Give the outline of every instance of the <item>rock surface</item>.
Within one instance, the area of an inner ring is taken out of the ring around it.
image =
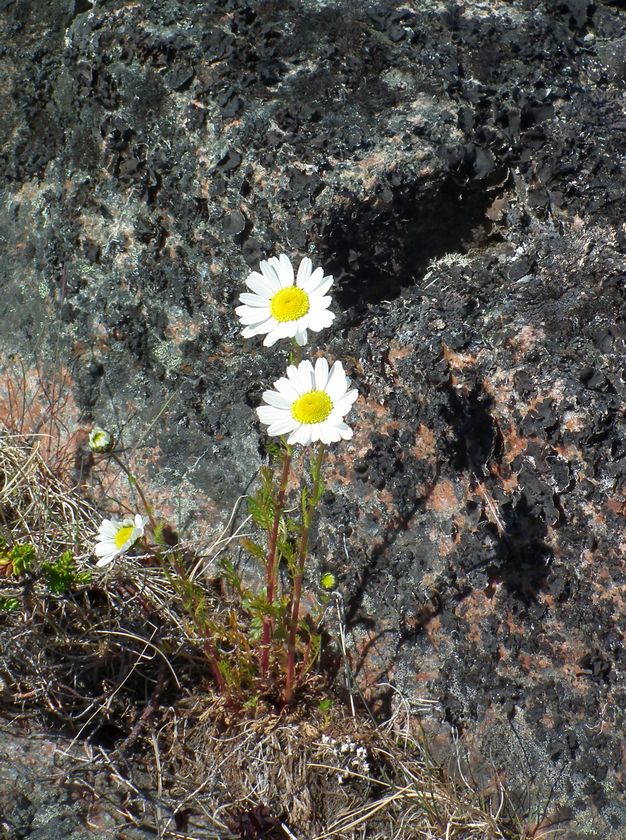
[[[71,380],[65,408],[71,432],[96,422],[117,428],[138,472],[182,535],[205,539],[218,532],[264,457],[254,412],[262,391],[282,372],[284,354],[241,339],[233,310],[247,272],[269,253],[310,254],[337,278],[336,326],[312,345],[344,361],[362,395],[353,414],[355,440],[334,450],[316,548],[318,566],[335,571],[344,597],[362,686],[393,682],[409,699],[437,701],[426,723],[434,738],[459,736],[481,778],[494,772],[542,820],[561,820],[566,838],[625,837],[623,722],[625,686],[626,338],[620,163],[625,129],[621,93],[626,38],[621,4],[588,0],[540,0],[392,3],[310,0],[179,2],[175,0],[61,0],[28,4],[6,0],[0,4],[0,230],[1,336],[5,385],[14,353],[24,359],[27,384],[43,369]]]

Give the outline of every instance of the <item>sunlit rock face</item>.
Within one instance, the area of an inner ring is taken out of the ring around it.
[[[116,430],[146,487],[180,535],[209,540],[219,531],[262,463],[264,447],[254,408],[285,366],[286,349],[243,340],[234,310],[248,273],[267,255],[311,256],[335,277],[334,324],[308,346],[342,362],[362,394],[352,414],[354,440],[334,447],[315,548],[317,564],[335,574],[346,604],[355,668],[372,703],[393,706],[392,683],[412,702],[426,699],[425,725],[443,757],[457,735],[476,776],[488,787],[495,771],[539,824],[562,820],[566,838],[619,838],[626,832],[620,747],[624,708],[625,341],[620,160],[624,11],[602,0],[377,3],[215,0],[199,2],[59,2],[1,5],[0,120],[0,338],[3,394],[17,378],[35,395],[41,379],[63,382],[64,433],[75,436],[77,474],[98,488],[83,443],[93,423]],[[30,407],[34,427],[46,414],[36,399]],[[4,398],[1,416],[10,418],[19,409]]]

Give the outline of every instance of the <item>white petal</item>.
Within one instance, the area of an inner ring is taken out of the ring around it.
[[[324,311],[312,314],[309,316],[307,325],[312,331],[317,332],[331,325],[335,317],[335,314],[329,311]]]
[[[277,436],[286,434],[292,432],[297,427],[298,423],[293,417],[289,417],[275,423],[268,427],[267,432],[270,436]]]
[[[243,325],[258,324],[262,323],[272,317],[268,308],[241,306],[236,308],[236,313],[238,317]]]
[[[310,299],[310,311],[320,312],[326,310],[329,306],[333,299],[329,296],[321,296],[318,298],[311,294]]]
[[[304,445],[309,445],[312,441],[312,428],[310,425],[302,424],[292,433],[288,439],[288,444],[297,443]]]
[[[306,292],[310,292],[319,286],[324,276],[323,268],[318,267],[311,275],[298,280],[298,285]]]
[[[269,283],[274,293],[280,290],[281,286],[280,280],[274,265],[269,261],[261,261],[260,264],[261,271],[263,275]]]
[[[324,423],[318,423],[308,426],[311,430],[311,441],[312,443],[320,440],[320,434]]]
[[[293,383],[285,377],[282,377],[274,383],[274,388],[289,400],[290,405],[298,398],[299,394]]]
[[[310,361],[306,360],[301,362],[297,370],[296,378],[298,391],[300,395],[307,393],[315,388],[315,381],[314,368]]]
[[[296,333],[294,337],[296,342],[299,346],[305,346],[307,342],[307,328],[301,328],[297,327]]]
[[[115,553],[117,550],[115,543],[111,541],[101,541],[96,544],[94,548],[94,552],[98,557],[102,557],[107,555],[111,553]]]
[[[99,567],[103,567],[107,565],[112,562],[115,558],[116,554],[111,554],[111,555],[103,557],[103,558],[97,561],[96,566]]]
[[[276,285],[271,282],[267,277],[257,272],[252,272],[246,279],[245,283],[250,290],[269,300],[277,290]]]
[[[270,318],[265,321],[248,326],[242,331],[243,338],[249,338],[255,335],[262,334],[270,331],[276,321],[272,318]]]
[[[269,302],[270,298],[261,295],[243,292],[238,296],[241,303],[254,308],[263,307],[270,311]]]
[[[277,265],[277,271],[283,288],[294,285],[294,271],[290,259],[286,254],[282,253],[276,261]]]
[[[322,296],[329,290],[333,283],[334,279],[332,275],[328,275],[330,276],[323,277],[321,281],[316,288],[311,289],[309,293],[312,297]]]
[[[307,359],[297,366],[289,365],[287,369],[287,376],[291,384],[295,389],[299,397],[308,390],[308,383],[313,372],[312,364]],[[308,378],[305,377],[305,373]]]
[[[346,394],[348,382],[341,362],[336,360],[331,369],[326,390],[334,404]]]
[[[295,326],[294,322],[274,322],[275,324],[266,336],[263,342],[264,346],[270,347],[277,341],[282,338],[292,337],[295,332]]]
[[[280,410],[275,407],[267,405],[264,405],[257,407],[256,412],[260,420],[263,424],[268,425],[277,422],[287,416],[291,416],[290,412]]]
[[[301,286],[301,281],[308,279],[312,272],[312,262],[310,258],[305,256],[301,261],[298,269],[297,276],[297,285]]]
[[[109,540],[113,540],[117,531],[117,527],[108,521],[103,522],[98,529],[98,541]]]
[[[327,422],[325,422],[320,424],[319,437],[322,443],[328,444],[338,442],[341,438],[340,434],[335,425]]]
[[[270,267],[274,270],[279,281],[281,289],[293,285],[294,280],[293,269],[290,261],[286,254],[281,254],[279,258],[275,257],[270,257],[267,262]]]
[[[290,411],[287,411],[270,406],[264,407],[262,406],[258,408],[267,408],[263,413],[263,421],[266,425],[270,425],[284,421],[287,419],[292,419],[292,415]]]
[[[350,440],[353,436],[353,432],[352,428],[347,425],[348,424],[342,422],[336,426],[337,429],[341,436],[342,440]]]
[[[322,391],[325,390],[328,379],[329,372],[329,368],[327,360],[321,357],[316,360],[315,367],[315,388]]]
[[[286,370],[286,374],[289,384],[294,390],[297,396],[301,395],[299,384],[298,368],[294,365],[289,365]]]
[[[268,404],[277,408],[287,410],[289,411],[291,407],[292,401],[284,395],[274,390],[266,390],[262,396],[263,400]]]
[[[332,416],[342,420],[350,410],[356,398],[348,397],[343,397],[335,402],[333,402],[333,409]]]

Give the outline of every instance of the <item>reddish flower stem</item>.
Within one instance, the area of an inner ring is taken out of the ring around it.
[[[229,691],[221,671],[219,667],[218,656],[214,646],[210,640],[205,636],[203,647],[208,660],[219,691],[222,695],[228,699],[230,699]]]
[[[321,478],[321,468],[325,450],[325,445],[320,443],[313,473],[314,477],[314,485],[312,489],[311,500],[303,513],[303,522],[296,571],[294,578],[290,606],[287,649],[287,671],[285,684],[284,699],[285,705],[291,704],[295,690],[296,674],[296,642],[305,563],[307,555],[311,524],[314,512],[317,505]]]
[[[283,455],[283,461],[272,529],[270,533],[266,566],[266,587],[267,601],[269,608],[273,604],[277,573],[277,545],[279,528],[285,500],[292,457],[291,450],[288,446]],[[273,636],[274,622],[271,615],[265,615],[263,619],[263,626],[261,656],[261,669],[262,677],[266,677],[269,669],[269,662],[270,648]]]

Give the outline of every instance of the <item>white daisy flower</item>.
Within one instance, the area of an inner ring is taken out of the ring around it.
[[[88,444],[91,450],[96,453],[104,453],[110,451],[113,446],[113,436],[107,431],[98,426],[94,426],[88,437]]]
[[[104,519],[98,530],[98,538],[93,552],[100,558],[96,565],[100,567],[108,564],[131,548],[137,540],[144,535],[145,526],[148,519],[137,513],[134,517],[126,518],[121,521],[115,518],[111,519]]]
[[[336,361],[330,370],[326,358],[317,358],[314,368],[310,361],[303,361],[297,366],[291,365],[287,368],[286,375],[274,383],[274,389],[263,392],[263,399],[266,404],[256,409],[260,421],[268,426],[267,432],[271,436],[289,435],[288,444],[308,445],[318,440],[325,444],[351,439],[354,432],[343,420],[358,396],[357,389],[348,390],[350,382],[346,376],[341,361]]]
[[[322,267],[313,270],[312,260],[305,256],[300,263],[296,278],[289,257],[284,253],[278,258],[274,257],[260,263],[260,272],[252,272],[245,281],[251,291],[240,294],[240,300],[243,305],[236,308],[236,313],[244,327],[242,334],[245,339],[258,334],[266,334],[263,342],[264,346],[271,346],[280,338],[294,338],[300,347],[306,344],[308,329],[317,332],[330,325],[336,315],[327,309],[332,299],[326,295],[334,281],[331,275],[325,276]]]

